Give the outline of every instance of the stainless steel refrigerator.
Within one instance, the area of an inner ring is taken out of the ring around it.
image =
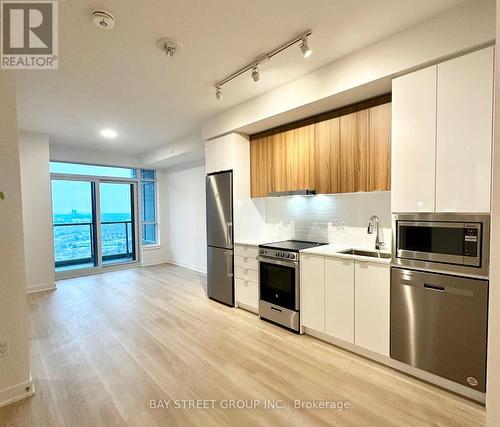
[[[233,195],[232,171],[209,174],[206,178],[206,190],[207,240],[207,292],[209,297],[227,305],[234,306],[233,252]]]

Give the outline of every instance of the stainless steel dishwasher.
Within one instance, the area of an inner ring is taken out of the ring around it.
[[[480,391],[485,393],[486,383],[486,368],[488,281],[464,277],[393,268],[391,272],[391,326],[390,355],[394,359]]]

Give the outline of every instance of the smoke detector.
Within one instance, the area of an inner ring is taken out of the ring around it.
[[[106,30],[110,30],[114,27],[115,21],[115,19],[111,13],[106,11],[100,10],[94,10],[91,14],[93,23],[99,28]]]
[[[181,50],[182,46],[182,45],[171,39],[167,38],[163,38],[157,41],[157,46],[162,50],[165,52],[167,57],[171,57],[173,56]]]

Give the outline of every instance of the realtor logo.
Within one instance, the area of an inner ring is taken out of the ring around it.
[[[0,1],[1,17],[1,40],[0,69],[58,69],[58,1]]]

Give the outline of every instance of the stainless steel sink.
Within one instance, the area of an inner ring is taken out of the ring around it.
[[[348,249],[348,250],[339,251],[338,253],[343,254],[355,255],[360,256],[376,258],[387,259],[391,258],[391,254],[390,253],[374,251],[369,251],[352,249]]]

